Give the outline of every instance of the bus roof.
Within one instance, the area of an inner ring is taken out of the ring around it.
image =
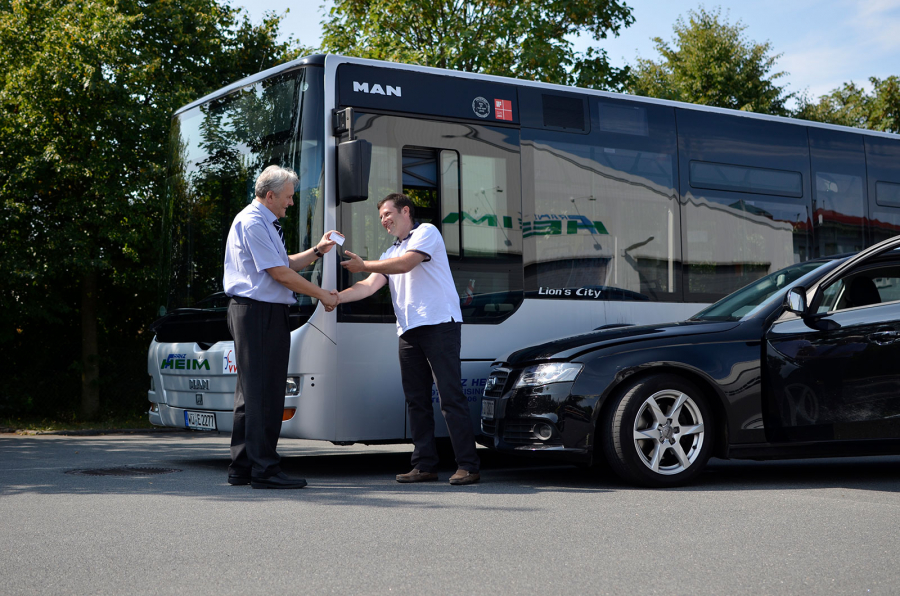
[[[577,92],[587,95],[659,105],[784,123],[881,137],[900,141],[900,134],[886,132],[752,112],[627,94],[573,87],[541,82],[422,66],[343,56],[332,54],[313,54],[279,65],[237,81],[184,106],[176,111],[175,115],[212,100],[222,97],[242,88],[273,76],[311,65],[320,66],[332,66],[336,69],[338,65],[344,63],[412,71],[435,75],[447,76],[520,86],[567,92]]]

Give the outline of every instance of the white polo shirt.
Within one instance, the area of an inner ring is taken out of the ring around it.
[[[397,320],[398,336],[418,326],[433,325],[452,321],[461,322],[462,318],[459,302],[460,298],[456,290],[450,270],[446,249],[442,238],[436,227],[430,224],[418,224],[405,239],[399,239],[381,255],[380,260],[399,257],[410,250],[425,255],[425,260],[407,273],[386,275],[388,281]]]

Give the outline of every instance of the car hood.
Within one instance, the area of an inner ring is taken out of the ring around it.
[[[677,339],[680,344],[686,337],[727,331],[739,325],[739,321],[685,321],[653,325],[617,327],[561,338],[518,350],[497,360],[514,366],[534,361],[549,360],[565,360],[582,353],[612,346],[669,338]]]

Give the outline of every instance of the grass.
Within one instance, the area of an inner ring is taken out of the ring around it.
[[[147,413],[142,411],[126,414],[116,413],[108,413],[95,420],[90,421],[82,420],[71,414],[63,414],[47,417],[28,416],[16,417],[0,417],[0,428],[22,431],[43,432],[54,431],[91,430],[135,429],[145,429],[154,428],[149,422]]]

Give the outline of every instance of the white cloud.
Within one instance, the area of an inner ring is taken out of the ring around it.
[[[900,51],[900,0],[855,0],[852,4],[856,10],[856,16],[850,20],[849,24],[856,32],[858,37],[866,47],[872,50],[882,52],[893,52]]]

